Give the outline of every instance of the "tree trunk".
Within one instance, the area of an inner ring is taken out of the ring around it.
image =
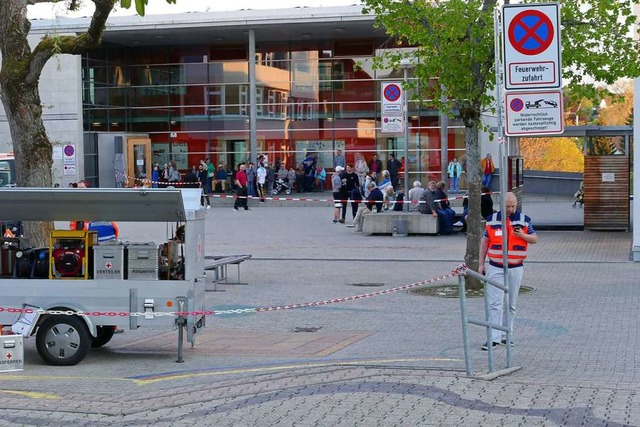
[[[39,92],[39,81],[42,70],[47,61],[55,54],[79,54],[100,44],[106,21],[117,0],[92,0],[96,7],[87,32],[76,36],[45,36],[32,52],[28,39],[31,24],[27,18],[27,0],[0,0],[0,51],[2,58],[2,68],[0,72],[0,97],[6,112],[15,155],[16,171],[16,182],[19,187],[37,187],[50,188],[52,184],[52,145],[46,133],[42,117],[42,107]],[[52,222],[31,222],[25,224],[25,233],[32,244],[39,246],[48,246]],[[39,209],[36,201],[32,209]],[[9,219],[20,220],[20,218],[0,218],[4,220]],[[71,6],[77,3],[72,1]]]
[[[16,181],[18,187],[42,187],[46,188],[52,186],[52,145],[48,138],[43,124],[41,104],[37,83],[16,85],[6,83],[3,79],[0,90],[1,96],[8,120],[12,138],[16,164]],[[33,245],[40,246],[47,246],[49,242],[49,234],[52,227],[52,223],[24,222],[25,234]],[[39,209],[36,201],[32,209]],[[2,218],[19,220],[21,218]]]
[[[42,118],[42,110],[38,84],[39,80],[29,81],[25,78],[26,66],[31,52],[18,42],[13,44],[6,39],[3,43],[3,52],[2,73],[0,73],[0,95],[7,117],[14,149],[16,166],[16,182],[18,187],[52,187],[52,147],[45,130]],[[25,233],[34,246],[47,246],[49,242],[49,233],[52,228],[52,223],[29,222],[24,223]],[[28,30],[29,25],[24,24],[26,8],[6,3],[1,13],[11,15],[11,19],[3,20],[3,31],[9,30],[8,26],[16,26],[19,34]],[[34,203],[33,209],[38,209],[37,203]],[[21,218],[1,218],[19,220]]]
[[[468,193],[467,243],[465,257],[465,264],[469,268],[477,272],[479,263],[479,250],[483,231],[481,219],[480,201],[482,172],[480,167],[481,161],[479,146],[479,120],[473,120],[470,127],[466,127],[467,179]],[[467,276],[466,281],[468,289],[478,290],[483,287],[480,282]]]

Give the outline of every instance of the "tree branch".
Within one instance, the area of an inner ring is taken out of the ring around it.
[[[80,54],[90,49],[100,45],[106,22],[115,5],[118,0],[92,0],[96,7],[89,26],[86,32],[77,36],[47,36],[42,39],[33,52],[31,56],[30,67],[26,80],[28,82],[33,82],[37,81],[47,61],[55,54]]]

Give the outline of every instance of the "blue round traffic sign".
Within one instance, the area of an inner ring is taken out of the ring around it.
[[[70,157],[74,155],[75,151],[74,146],[72,145],[66,145],[64,148],[64,154],[68,157]]]
[[[554,35],[554,28],[550,18],[544,13],[534,9],[532,10],[526,10],[517,14],[510,23],[508,31],[509,40],[514,49],[518,52],[524,55],[537,55],[545,51],[550,46],[553,41]]]

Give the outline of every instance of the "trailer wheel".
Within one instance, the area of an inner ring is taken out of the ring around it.
[[[108,325],[110,326],[97,326],[97,336],[92,339],[91,348],[97,348],[101,347],[109,342],[112,338],[114,334],[117,327]]]
[[[91,346],[92,338],[89,333],[85,322],[77,316],[54,315],[47,318],[39,325],[36,337],[36,346],[39,354],[47,363],[57,366],[69,366],[74,365],[83,360],[88,353]]]

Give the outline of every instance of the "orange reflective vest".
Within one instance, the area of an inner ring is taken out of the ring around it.
[[[513,229],[514,225],[519,225],[522,229],[523,233],[528,234],[529,224],[526,220],[528,218],[523,214],[517,211],[513,216],[513,220],[506,218],[506,227],[508,231],[508,250],[507,248],[508,264],[511,266],[521,265],[524,260],[527,256],[527,251],[528,243],[514,234]],[[503,263],[503,237],[501,220],[495,211],[485,225],[489,240],[488,245],[487,255],[490,261],[502,265]]]
[[[72,230],[79,230],[77,231],[83,230],[87,230],[89,221],[70,221],[69,226],[71,231]]]

